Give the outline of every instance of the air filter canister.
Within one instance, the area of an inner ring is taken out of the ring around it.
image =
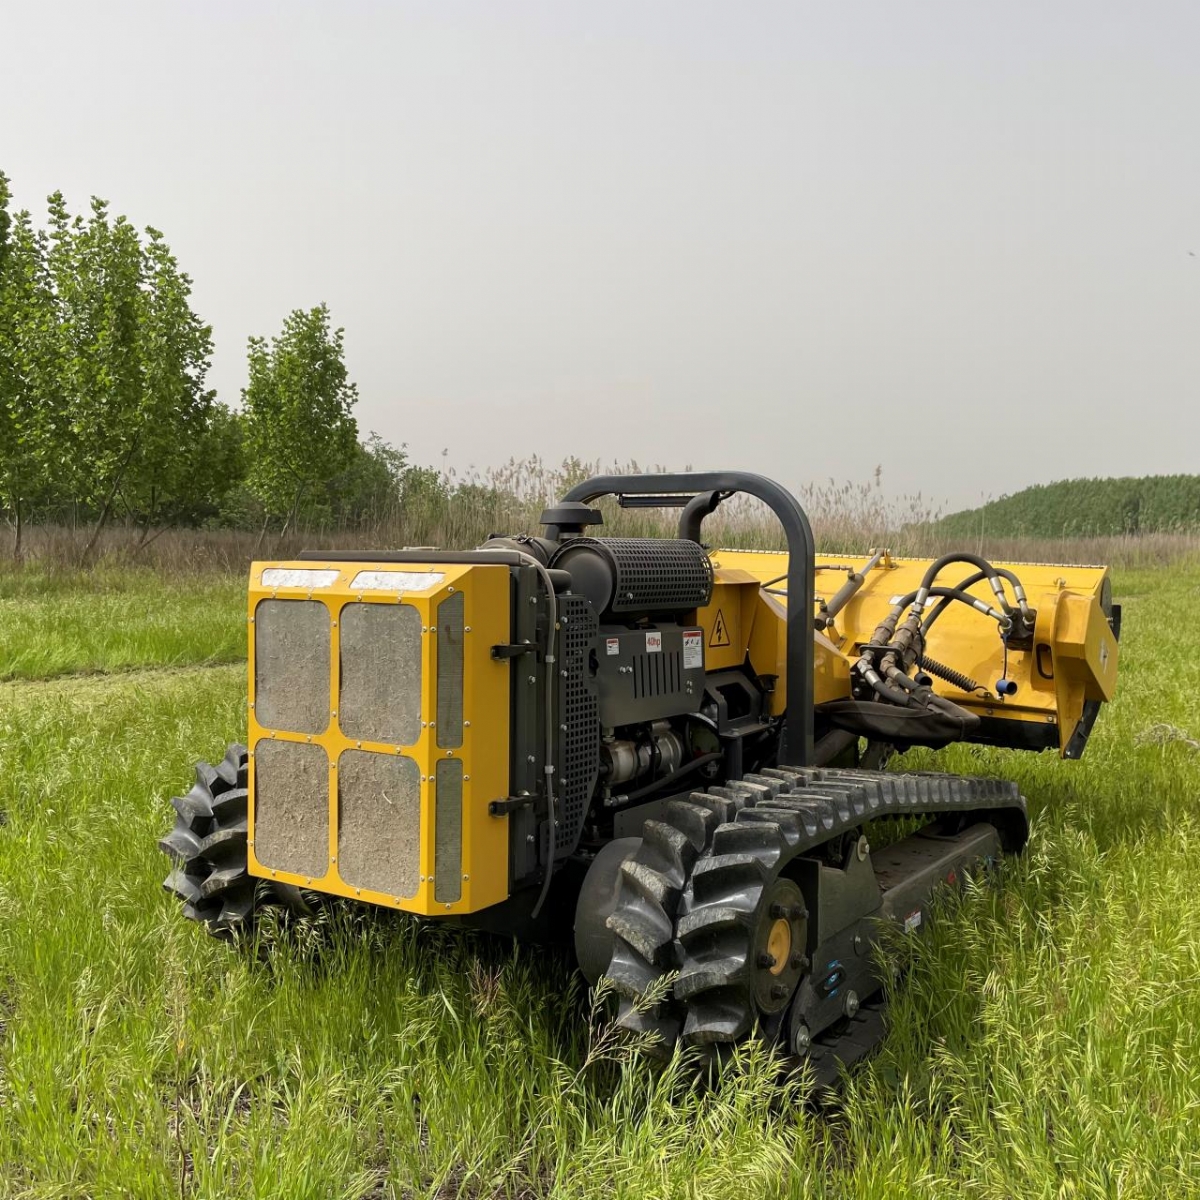
[[[567,571],[572,577],[571,591],[588,597],[598,615],[671,611],[675,612],[705,606],[712,595],[713,573],[708,555],[700,545],[690,540],[646,538],[579,538],[567,540],[552,557],[550,567]]]

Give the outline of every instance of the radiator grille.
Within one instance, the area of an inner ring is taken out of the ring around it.
[[[396,745],[410,745],[418,740],[421,727],[422,646],[420,613],[412,604],[347,603],[341,611],[340,636],[340,687],[339,724],[347,737]]]
[[[589,667],[589,657],[597,632],[597,618],[591,604],[581,597],[565,595],[559,598],[560,632],[558,652],[559,666],[567,674],[561,675],[558,696],[560,725],[567,726],[560,739],[556,780],[561,824],[556,839],[559,856],[573,852],[579,838],[598,774],[600,733],[597,692]]]
[[[313,734],[323,733],[330,723],[330,614],[325,605],[317,601],[265,599],[255,608],[255,712],[259,724],[268,729]]]
[[[437,762],[435,776],[435,900],[439,902],[455,902],[462,896],[462,879],[463,762],[459,759],[444,759]]]
[[[464,594],[459,592],[442,601],[436,609],[437,635],[437,669],[436,736],[437,745],[442,748],[459,748],[463,740],[463,676]]]
[[[340,876],[349,886],[371,889],[399,897],[413,897],[418,890],[421,840],[420,773],[417,762],[406,756],[349,749],[340,755],[338,777],[338,847]]]
[[[255,855],[264,866],[314,878],[324,877],[329,865],[329,826],[328,807],[329,785],[328,760],[325,750],[318,744],[262,739],[256,745],[254,759]]]

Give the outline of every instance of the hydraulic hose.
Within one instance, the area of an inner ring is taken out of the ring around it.
[[[934,561],[927,570],[913,600],[913,607],[919,616],[922,613],[928,596],[933,593],[933,585],[937,576],[945,567],[957,562],[967,563],[976,567],[986,576],[1003,611],[1007,614],[1012,612],[1000,578],[995,567],[981,556],[965,552],[957,552],[942,556]]]
[[[1028,621],[1031,616],[1026,595],[1018,577],[1009,569],[997,567],[995,570],[998,576],[1006,580],[1012,585],[1017,604],[1024,618]],[[926,634],[951,601],[944,597],[924,620],[922,628]],[[987,577],[986,573],[980,570],[965,579],[957,585],[957,590],[964,591]]]
[[[1005,603],[1005,611],[997,610],[983,600],[971,595],[960,588],[941,586],[933,586],[909,593],[896,602],[885,623],[899,617],[910,606],[917,612],[917,602],[923,589],[927,598],[933,596],[961,602],[992,618],[1005,629],[1012,627],[1011,608]]]

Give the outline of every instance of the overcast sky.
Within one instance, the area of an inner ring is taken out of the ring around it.
[[[956,507],[1054,477],[1200,471],[1200,3],[1075,2],[684,3],[661,0],[258,3],[1,0],[0,161],[23,205],[42,212],[44,194],[61,187],[76,210],[95,192],[137,223],[159,226],[195,282],[195,303],[216,334],[213,385],[232,403],[243,385],[246,337],[277,331],[286,310],[326,301],[345,328],[361,426],[408,445],[415,460],[482,468],[531,453],[762,470],[793,486],[828,477],[865,481],[878,463],[889,494],[923,491]]]

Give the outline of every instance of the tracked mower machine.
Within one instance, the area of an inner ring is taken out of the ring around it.
[[[610,977],[620,998],[619,1021],[668,1053],[680,1040],[706,1058],[752,1035],[771,1040],[828,1079],[878,1040],[881,967],[874,949],[885,923],[919,931],[934,889],[1022,847],[1028,834],[1025,801],[1011,781],[881,769],[891,752],[963,741],[1079,757],[1116,679],[1120,620],[1105,567],[991,563],[968,553],[921,561],[889,555],[817,557],[805,513],[788,491],[758,475],[723,473],[592,478],[544,514],[541,536],[496,537],[472,552],[410,551],[253,564],[249,586],[249,737],[216,766],[199,765],[193,790],[173,801],[178,820],[160,844],[176,864],[165,885],[183,900],[185,914],[224,938],[249,928],[264,903],[304,912],[331,896],[536,939],[573,914],[576,956],[589,981]],[[759,498],[776,513],[787,537],[787,554],[706,549],[702,521],[736,492]],[[609,495],[625,506],[681,508],[677,539],[605,538],[595,501]],[[889,818],[915,831],[874,851],[868,836]]]

